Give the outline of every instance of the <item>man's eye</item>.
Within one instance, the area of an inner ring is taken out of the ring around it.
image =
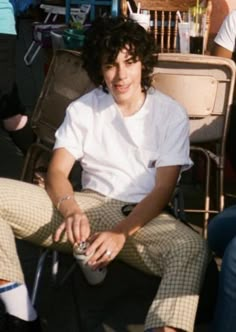
[[[104,67],[107,71],[108,70],[114,67],[114,65],[112,64],[105,64]]]
[[[129,59],[125,62],[128,64],[134,64],[136,61],[135,60],[131,58],[132,59]]]

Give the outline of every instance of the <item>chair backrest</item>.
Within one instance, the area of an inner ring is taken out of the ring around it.
[[[189,8],[196,5],[196,0],[130,0],[129,2],[131,7],[134,12],[137,12],[138,3],[140,3],[142,10],[146,10],[150,12],[151,19],[150,24],[150,32],[153,34],[157,50],[157,52],[176,52],[178,44],[177,42],[178,38],[178,17],[176,13],[178,11],[182,14],[188,12]],[[204,43],[203,52],[205,53],[207,46],[209,32],[210,26],[210,20],[212,9],[212,0],[205,0],[207,10],[206,11],[207,16],[206,21],[206,29],[204,39]],[[126,16],[129,14],[128,11],[127,0],[121,0],[121,13]]]
[[[57,50],[50,65],[43,87],[32,116],[32,126],[40,142],[48,146],[52,146],[54,143],[54,135],[56,130],[62,122],[64,118],[66,108],[70,102],[94,88],[94,87],[82,65],[79,52],[66,50]]]
[[[94,85],[90,80],[85,70],[83,69],[80,54],[79,52],[66,50],[57,50],[53,58],[51,63],[39,97],[32,116],[32,126],[38,140],[31,146],[26,155],[21,175],[21,179],[28,182],[34,182],[35,172],[43,172],[47,169],[48,163],[51,157],[52,150],[55,140],[55,132],[62,122],[64,118],[66,109],[70,102],[93,89]],[[80,176],[81,168],[77,162],[70,175],[71,182],[74,188],[80,188]]]
[[[158,61],[153,74],[153,86],[163,92],[180,102],[187,110],[190,120],[190,137],[191,143],[197,143],[215,141],[225,141],[228,123],[228,118],[230,107],[232,103],[235,78],[235,63],[229,59],[211,56],[191,54],[174,54],[162,53],[158,55]]]

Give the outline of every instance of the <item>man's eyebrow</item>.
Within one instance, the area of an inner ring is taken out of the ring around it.
[[[130,61],[131,60],[135,62],[139,61],[138,60],[138,57],[134,55],[130,55],[124,60],[126,61]]]

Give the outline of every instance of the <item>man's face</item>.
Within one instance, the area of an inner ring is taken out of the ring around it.
[[[141,79],[142,69],[142,65],[140,60],[134,59],[127,49],[124,49],[119,52],[117,57],[113,63],[103,63],[102,68],[102,73],[106,84],[109,91],[112,95],[118,105],[121,105],[130,100],[134,98],[138,98],[141,93],[142,95]]]

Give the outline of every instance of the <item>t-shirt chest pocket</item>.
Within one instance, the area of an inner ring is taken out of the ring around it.
[[[159,156],[158,152],[153,150],[143,148],[139,150],[139,157],[143,164],[144,164],[145,168],[152,169],[156,168],[157,163],[159,158]]]

